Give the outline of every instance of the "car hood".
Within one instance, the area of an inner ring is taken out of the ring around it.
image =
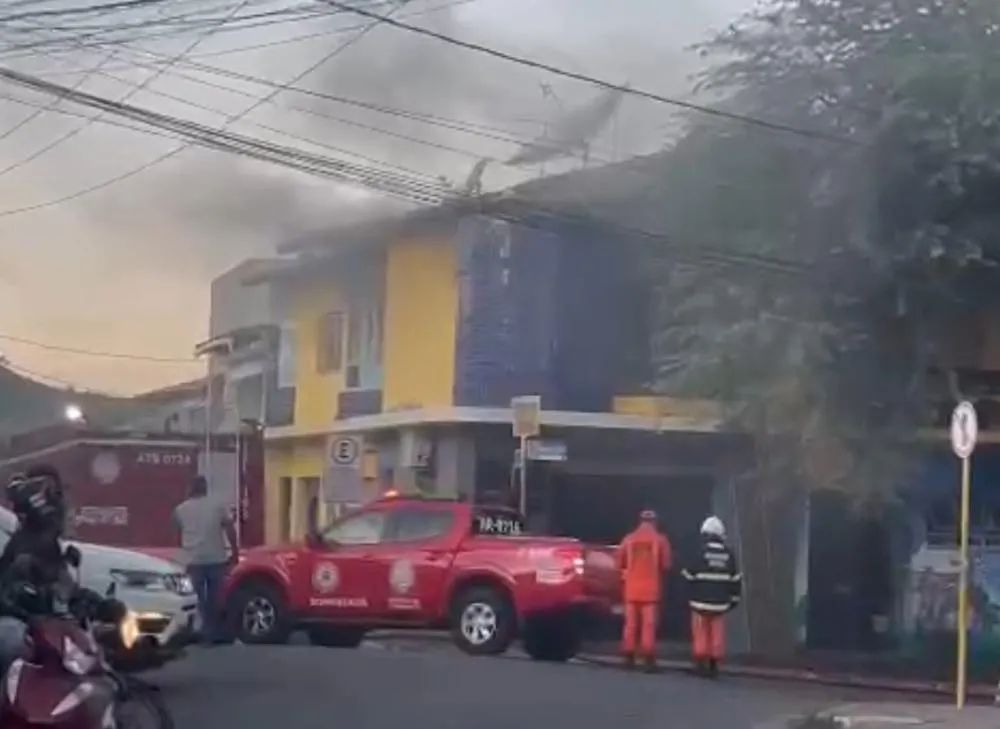
[[[82,554],[82,569],[89,573],[114,569],[123,569],[170,574],[178,572],[178,566],[168,561],[127,549],[76,541],[70,541],[66,543],[76,546]]]

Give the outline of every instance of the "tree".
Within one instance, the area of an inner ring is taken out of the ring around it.
[[[1000,58],[1000,5],[990,0],[772,0],[757,7],[698,50],[715,63],[700,79],[699,88],[722,95],[725,109],[787,129],[692,116],[687,134],[668,155],[652,203],[672,240],[691,247],[707,241],[735,252],[795,263],[802,271],[796,278],[746,266],[741,270],[674,266],[669,247],[658,251],[655,356],[660,388],[725,400],[734,419],[779,447],[769,449],[814,485],[852,487],[867,495],[885,493],[906,466],[914,431],[928,423],[932,406],[962,389],[953,352],[971,339],[962,326],[994,308],[1000,296]]]

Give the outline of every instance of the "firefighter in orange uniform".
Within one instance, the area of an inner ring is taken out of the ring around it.
[[[700,530],[702,547],[693,561],[684,567],[682,574],[688,584],[689,607],[691,611],[692,649],[696,673],[714,678],[718,673],[718,664],[724,654],[724,615],[740,603],[742,577],[735,557],[725,542],[725,529],[722,521],[716,516],[709,516],[703,523]]]
[[[672,556],[669,540],[657,529],[655,511],[645,510],[641,513],[639,526],[624,538],[618,550],[618,566],[622,573],[624,598],[624,622],[622,644],[622,651],[626,667],[634,667],[637,658],[641,659],[648,670],[656,670],[656,636],[662,592],[663,575],[671,568]],[[638,646],[635,644],[638,632]]]

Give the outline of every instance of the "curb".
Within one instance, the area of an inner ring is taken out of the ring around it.
[[[721,674],[736,677],[802,683],[816,685],[934,696],[954,696],[954,685],[947,682],[891,679],[882,677],[851,674],[824,673],[806,669],[796,669],[730,664],[721,668]],[[379,642],[450,643],[450,635],[442,632],[376,631],[370,635],[369,640]],[[603,654],[583,653],[576,658],[582,663],[607,668],[616,668],[620,664],[617,656]],[[968,687],[968,697],[972,700],[993,702],[998,693],[998,687],[987,684],[975,684]],[[691,673],[691,665],[687,660],[663,659],[659,661],[660,669],[671,672]]]
[[[918,694],[936,696],[954,696],[954,685],[944,682],[902,680],[846,674],[826,674],[808,670],[773,668],[754,666],[729,665],[720,668],[722,675],[746,678],[802,683],[825,686],[852,688],[910,694]],[[986,684],[969,685],[967,690],[968,698],[992,703],[997,693],[997,687]],[[619,666],[618,658],[601,655],[581,655],[579,660],[592,664],[610,668]],[[691,673],[691,664],[686,661],[668,659],[659,661],[660,670]]]

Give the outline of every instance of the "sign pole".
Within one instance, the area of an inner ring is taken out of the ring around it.
[[[513,436],[518,440],[520,446],[516,463],[519,471],[518,488],[518,503],[522,518],[527,516],[527,465],[529,460],[527,450],[529,440],[540,435],[541,413],[541,397],[536,395],[528,395],[511,398],[511,409]]]
[[[966,701],[968,640],[968,599],[969,577],[969,537],[970,507],[970,457],[962,457],[961,462],[961,504],[960,527],[960,567],[958,601],[958,613],[957,628],[958,632],[957,659],[956,704],[957,709],[963,709]]]
[[[978,438],[978,424],[976,410],[972,403],[964,401],[957,405],[952,414],[950,432],[952,450],[961,461],[959,558],[960,564],[956,629],[957,634],[956,683],[955,703],[957,709],[962,710],[966,704],[968,640],[968,601],[970,561],[969,557],[970,525],[971,458]]]
[[[527,449],[529,437],[522,435],[519,439],[520,444],[519,451],[519,511],[523,518],[527,513],[527,468],[528,460]]]

